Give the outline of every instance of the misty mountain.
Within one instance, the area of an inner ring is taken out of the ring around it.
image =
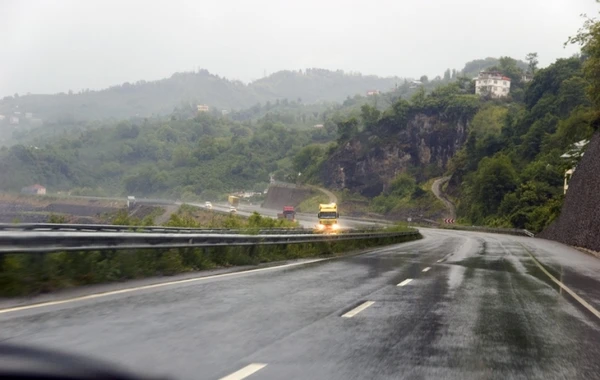
[[[297,71],[281,71],[248,84],[214,75],[205,70],[172,74],[170,78],[154,81],[139,81],[135,83],[125,83],[102,90],[61,93],[52,95],[31,95],[6,97],[0,101],[0,114],[13,116],[14,112],[32,113],[34,117],[47,121],[68,122],[76,120],[87,120],[111,118],[147,117],[170,114],[174,108],[182,105],[194,107],[199,104],[205,104],[212,108],[230,110],[248,108],[259,103],[288,99],[308,104],[317,102],[342,101],[349,96],[366,93],[371,90],[388,91],[396,86],[402,80],[398,77],[384,78],[371,75],[365,75],[320,69],[308,69]]]

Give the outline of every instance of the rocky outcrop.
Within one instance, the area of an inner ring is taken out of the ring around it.
[[[372,198],[380,194],[394,177],[412,167],[418,168],[416,174],[418,181],[443,173],[449,160],[464,144],[467,134],[467,122],[446,122],[442,117],[417,114],[402,128],[382,130],[376,136],[365,132],[352,139],[339,148],[322,167],[321,180],[327,188],[340,190],[345,188]]]
[[[561,213],[557,220],[541,233],[540,237],[558,241],[563,243],[596,251],[600,251],[600,131],[591,140],[581,161],[577,167],[569,184],[569,188],[564,201]]]

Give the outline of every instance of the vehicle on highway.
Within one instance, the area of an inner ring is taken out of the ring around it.
[[[317,214],[319,221],[316,227],[317,231],[330,233],[338,230],[339,226],[338,222],[339,216],[338,207],[336,203],[330,203],[326,204],[319,204],[319,213]]]
[[[239,206],[239,201],[240,201],[239,197],[231,195],[229,196],[228,197],[228,202],[231,207],[236,208]]]
[[[283,212],[277,214],[278,219],[286,219],[291,221],[295,221],[296,212],[293,206],[284,206],[283,208]]]
[[[235,214],[237,213],[237,209],[235,207],[231,206],[230,205],[229,211],[231,214]]]
[[[205,201],[205,208],[207,209],[211,209],[213,208],[212,203],[207,201],[206,203]]]

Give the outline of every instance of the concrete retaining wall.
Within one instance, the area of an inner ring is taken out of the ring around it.
[[[262,206],[262,207],[276,210],[282,210],[284,206],[292,206],[296,207],[299,203],[315,194],[313,190],[299,187],[294,188],[275,184],[269,187],[266,199]]]

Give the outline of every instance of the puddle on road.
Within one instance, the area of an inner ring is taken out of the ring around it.
[[[468,257],[469,257],[474,253],[479,252],[480,245],[480,241],[476,239],[472,238],[467,238],[462,245],[461,245],[451,253],[448,257],[447,261],[452,262],[463,260]]]
[[[460,286],[463,281],[465,277],[465,273],[467,269],[464,266],[454,265],[450,267],[448,274],[448,285],[450,292],[456,289]]]
[[[534,277],[551,286],[555,291],[560,291],[560,286],[550,279],[533,261],[534,260],[528,259],[530,260],[523,260],[522,263],[526,269],[528,274]],[[544,268],[556,278],[560,280],[561,276],[557,271],[547,266]]]
[[[483,241],[483,242],[478,253],[480,255],[485,255],[487,252],[487,241]]]
[[[512,367],[521,371],[532,363],[541,360],[544,354],[543,343],[540,338],[531,328],[531,324],[527,317],[520,300],[515,294],[512,285],[512,279],[516,278],[510,275],[517,270],[506,260],[500,259],[487,262],[483,261],[475,264],[496,272],[487,274],[483,288],[484,292],[482,295],[475,333],[491,352],[500,351],[507,353]],[[493,355],[486,360],[488,366],[495,367],[502,366],[507,358]]]
[[[467,268],[477,269],[481,269],[504,272],[517,273],[517,271],[513,264],[508,260],[502,257],[495,259],[479,256],[471,257],[458,262],[453,263],[455,264],[463,266]]]

